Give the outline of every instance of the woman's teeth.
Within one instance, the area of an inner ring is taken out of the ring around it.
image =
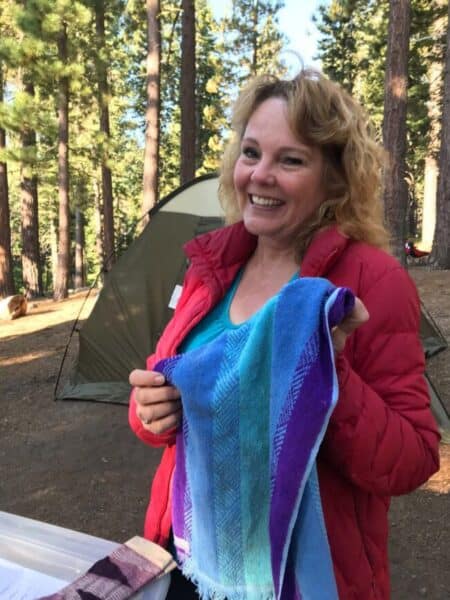
[[[250,196],[251,203],[260,206],[270,207],[271,206],[278,206],[282,204],[282,201],[277,199],[271,198],[269,198],[253,195]]]

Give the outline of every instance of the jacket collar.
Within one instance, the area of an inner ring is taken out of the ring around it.
[[[351,239],[343,234],[335,224],[320,231],[314,236],[306,252],[301,265],[301,276],[306,277],[325,277],[350,243]]]
[[[212,272],[216,274],[218,280],[225,284],[225,289],[232,280],[238,270],[248,259],[256,248],[257,238],[246,230],[242,221],[235,224],[201,235],[187,243],[184,247],[186,253],[195,271],[202,279],[211,277]],[[301,277],[325,277],[351,241],[347,236],[340,232],[337,226],[331,226],[316,233],[309,246],[301,264]]]
[[[227,268],[236,264],[240,266],[247,260],[256,248],[257,241],[257,237],[251,234],[246,230],[242,221],[207,233],[199,236],[188,242],[184,247],[185,252],[192,264],[200,265],[205,262],[214,269]]]

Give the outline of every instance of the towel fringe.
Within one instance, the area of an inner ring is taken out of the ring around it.
[[[244,600],[247,598],[247,594],[244,590],[244,596],[242,590],[228,590],[220,591],[213,587],[218,584],[210,580],[205,581],[205,578],[195,572],[193,566],[189,565],[187,560],[181,567],[182,573],[187,579],[193,583],[201,600]],[[259,592],[252,590],[251,595],[252,600],[275,600],[275,591],[263,592],[262,590]]]

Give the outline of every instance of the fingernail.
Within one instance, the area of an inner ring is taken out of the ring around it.
[[[156,384],[160,384],[164,383],[165,379],[163,375],[157,375],[154,380]]]

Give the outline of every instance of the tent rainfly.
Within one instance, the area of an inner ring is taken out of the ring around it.
[[[176,285],[182,283],[187,264],[182,249],[183,244],[197,235],[219,227],[224,223],[224,215],[218,200],[218,179],[216,175],[204,175],[179,188],[159,202],[150,212],[150,221],[142,232],[105,276],[104,284],[91,313],[79,332],[79,353],[74,369],[60,392],[56,388],[55,399],[75,399],[127,404],[130,391],[127,375],[135,368],[145,368],[146,358],[153,350],[160,335],[172,314],[169,304]],[[427,311],[422,306],[421,337],[427,359],[446,348],[447,342]],[[433,409],[441,428],[450,430],[449,416],[434,386],[429,382]]]
[[[221,226],[224,221],[223,212],[218,201],[218,179],[215,174],[200,177],[176,190],[158,203],[150,212],[150,220],[142,232],[121,256],[104,278],[104,284],[98,296],[92,312],[79,331],[79,351],[74,369],[60,392],[56,390],[55,399],[89,400],[112,403],[128,404],[130,389],[128,378],[130,371],[136,368],[145,368],[146,358],[153,350],[159,337],[174,311],[168,306],[175,286],[182,283],[187,264],[182,248],[184,243],[198,235]]]

